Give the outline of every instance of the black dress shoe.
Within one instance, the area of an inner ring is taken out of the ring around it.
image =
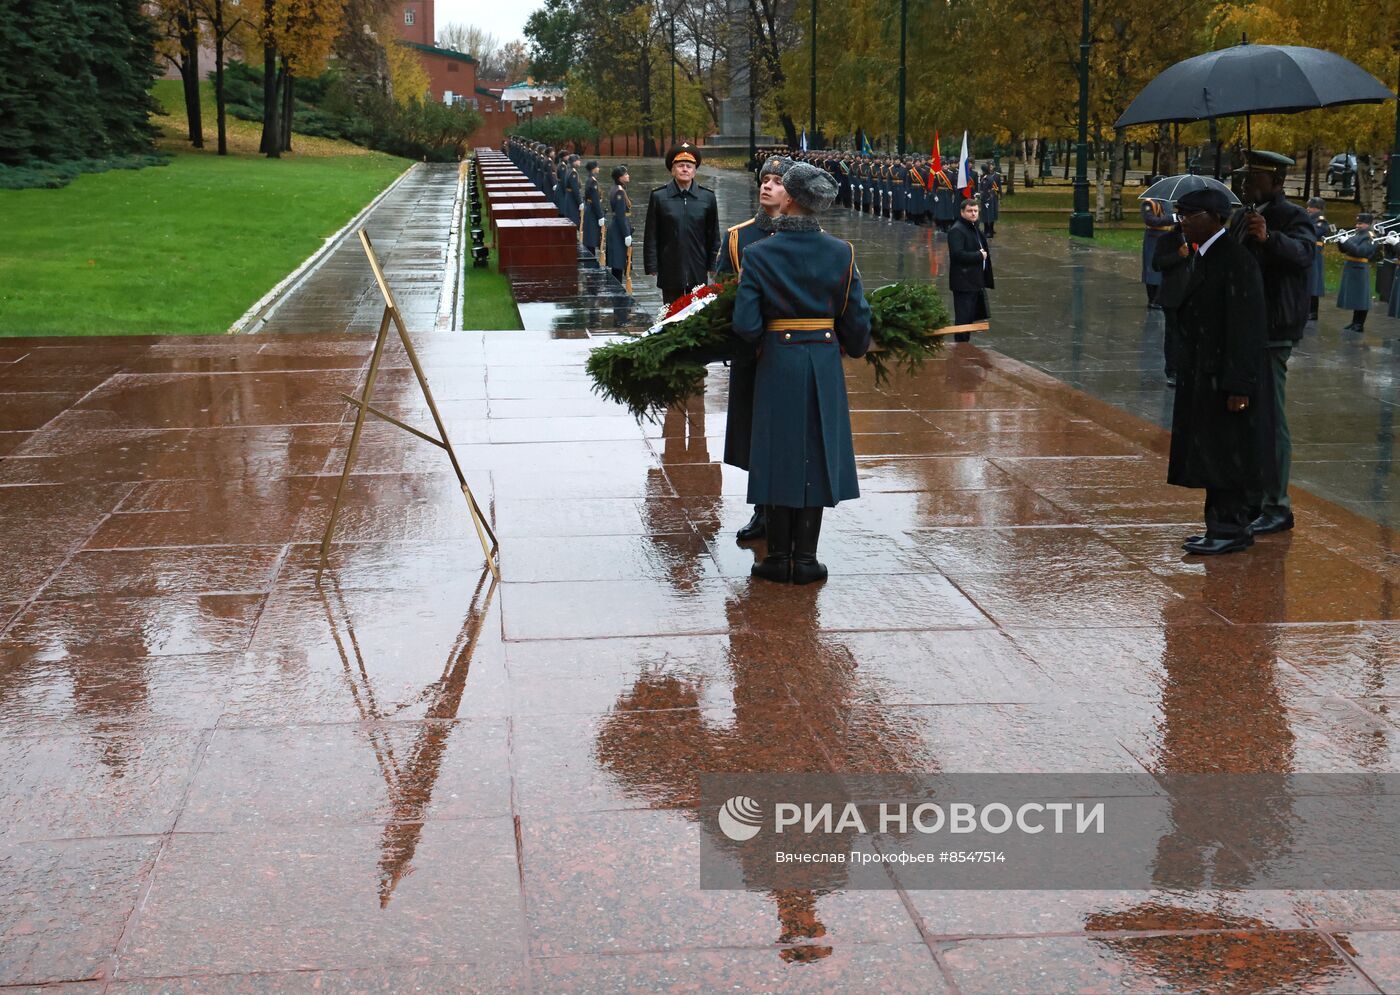
[[[1201,537],[1199,542],[1188,542],[1182,545],[1187,554],[1202,555],[1219,555],[1248,549],[1252,544],[1252,540],[1247,537],[1232,539],[1225,539]]]
[[[1165,382],[1167,386],[1175,388],[1178,382],[1177,377],[1173,374],[1168,374],[1165,378]]]
[[[1185,549],[1194,544],[1199,544],[1206,541],[1208,537],[1201,535],[1194,535],[1188,537],[1182,544],[1182,548]],[[1247,545],[1252,546],[1255,542],[1252,534],[1245,537]]]
[[[1254,534],[1270,534],[1290,530],[1294,527],[1294,516],[1290,511],[1280,514],[1262,514],[1253,521],[1251,529]]]
[[[736,534],[737,540],[741,542],[753,541],[764,537],[766,530],[766,521],[763,505],[755,506],[753,514],[749,522],[738,530]]]

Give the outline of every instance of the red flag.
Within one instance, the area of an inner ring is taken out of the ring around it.
[[[942,168],[940,146],[938,133],[936,129],[932,152],[931,167],[926,186],[926,190],[932,190],[934,186],[934,171],[941,172]]]

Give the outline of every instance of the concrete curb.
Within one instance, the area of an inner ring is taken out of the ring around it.
[[[288,294],[312,274],[348,234],[360,227],[371,212],[411,174],[422,163],[413,163],[406,170],[340,229],[325,239],[323,245],[278,283],[246,311],[228,330],[228,334],[253,334],[272,315]]]
[[[463,282],[462,233],[467,169],[471,160],[463,160],[459,167],[445,265],[446,270],[435,323],[435,330],[454,331],[460,329],[463,304]]]

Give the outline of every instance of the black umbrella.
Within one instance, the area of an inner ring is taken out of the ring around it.
[[[1139,200],[1149,199],[1174,202],[1186,193],[1203,189],[1216,189],[1224,193],[1234,207],[1241,206],[1241,202],[1231,189],[1220,181],[1209,177],[1192,174],[1182,174],[1163,178],[1154,183],[1138,196]]]
[[[1334,53],[1307,47],[1243,44],[1190,58],[1165,69],[1144,88],[1115,123],[1116,128],[1151,123],[1187,122],[1255,114],[1292,113],[1339,105],[1383,102],[1396,96],[1365,69]]]

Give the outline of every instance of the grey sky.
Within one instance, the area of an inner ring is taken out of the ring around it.
[[[491,33],[502,43],[517,39],[523,39],[523,27],[530,14],[544,5],[540,0],[439,0],[436,5],[435,22],[439,30],[454,22],[478,26]]]

